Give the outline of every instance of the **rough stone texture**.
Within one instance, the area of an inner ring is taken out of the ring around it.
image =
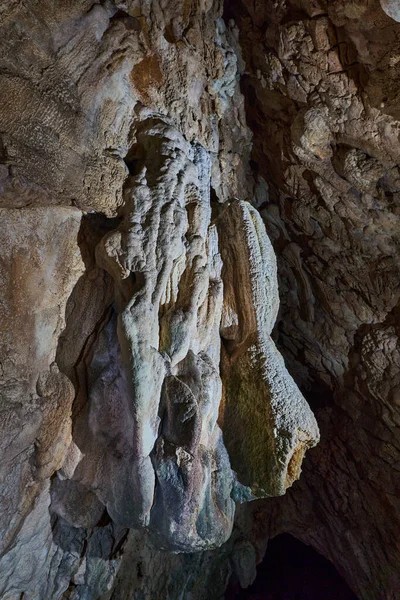
[[[230,574],[230,550],[236,565],[256,564],[254,548],[231,537],[236,504],[258,497],[282,495],[299,475],[304,451],[319,442],[318,424],[270,338],[279,305],[275,256],[258,212],[250,205],[254,189],[249,167],[250,139],[239,82],[238,30],[223,23],[221,2],[153,1],[114,2],[10,0],[0,6],[0,154],[2,323],[0,356],[2,401],[1,418],[0,596],[6,600],[178,598],[222,596]],[[244,583],[251,579],[242,565]]]
[[[332,560],[361,599],[397,600],[399,588],[399,428],[400,114],[400,29],[397,2],[380,0],[237,0],[217,0],[35,1],[6,0],[0,4],[0,213],[1,345],[0,596],[6,600],[220,600],[230,578],[249,586],[271,535],[289,531]],[[322,441],[306,458],[302,477],[282,498],[250,499],[282,495],[299,475],[304,452],[319,440],[317,425],[304,396],[317,416]],[[276,329],[272,331],[278,312],[278,290],[283,301]]]
[[[46,481],[63,463],[65,454],[71,441],[71,408],[74,395],[72,383],[59,370],[55,361],[57,340],[64,326],[65,307],[73,287],[84,269],[76,242],[81,216],[80,212],[71,208],[39,208],[13,209],[0,209],[2,228],[0,275],[2,294],[0,309],[2,327],[0,352],[1,360],[1,511],[0,518],[2,553],[11,544],[46,485]]]
[[[318,434],[313,415],[293,380],[287,373],[283,360],[270,336],[277,314],[279,302],[275,255],[270,242],[264,234],[264,225],[258,211],[242,202],[237,202],[231,204],[220,216],[217,222],[221,237],[224,241],[222,247],[224,290],[224,308],[221,327],[223,343],[221,371],[225,386],[224,400],[221,409],[221,420],[224,436],[233,466],[242,482],[250,486],[255,496],[272,496],[284,494],[286,489],[300,475],[300,466],[306,449],[314,444]],[[266,281],[268,285],[260,285],[260,281]]]
[[[237,0],[226,3],[225,16],[237,24],[246,71],[242,79],[248,122],[254,133],[252,159],[256,177],[256,199],[278,258],[279,287],[283,303],[274,338],[293,375],[315,413],[321,429],[321,442],[305,461],[302,477],[278,504],[273,500],[256,502],[241,509],[237,522],[244,539],[254,542],[259,560],[269,537],[283,531],[290,532],[332,560],[361,599],[398,599],[400,554],[397,532],[400,518],[399,489],[399,340],[400,198],[399,194],[400,124],[398,120],[400,26],[382,11],[379,1],[324,1],[259,2]],[[398,2],[380,2],[386,13],[391,16]]]

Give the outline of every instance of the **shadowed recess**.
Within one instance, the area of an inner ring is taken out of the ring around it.
[[[289,534],[282,534],[269,541],[267,550],[263,560],[257,568],[257,576],[254,583],[248,588],[241,591],[239,585],[232,582],[225,596],[226,600],[357,600],[357,596],[353,593],[335,568],[333,564],[309,546],[301,542]]]

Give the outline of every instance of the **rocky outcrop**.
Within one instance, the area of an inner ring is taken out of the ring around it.
[[[303,454],[320,439],[315,418],[289,373],[270,336],[279,306],[276,260],[261,218],[252,204],[252,183],[247,162],[251,144],[238,85],[237,28],[225,26],[219,2],[77,2],[6,2],[0,9],[1,44],[0,85],[2,238],[1,242],[2,318],[1,346],[2,438],[0,596],[6,600],[25,598],[30,600],[165,597],[168,576],[171,580],[170,598],[184,597],[192,584],[194,597],[208,596],[214,578],[222,594],[230,572],[226,563],[236,504],[255,498],[282,495],[299,475]]]
[[[83,263],[75,241],[80,225],[81,213],[73,208],[34,207],[23,211],[16,209],[1,209],[0,213],[3,226],[1,249],[1,275],[2,293],[1,316],[2,325],[1,344],[2,455],[1,468],[2,491],[1,496],[1,551],[5,552],[32,509],[42,488],[48,485],[48,479],[62,465],[71,440],[71,409],[74,393],[70,380],[60,372],[55,361],[57,341],[65,324],[65,307],[74,285],[83,271]]]
[[[0,501],[0,596],[6,600],[165,600],[222,598],[229,580],[246,588],[253,580],[270,537],[288,531],[330,559],[362,600],[398,600],[400,553],[397,540],[399,436],[399,161],[400,28],[397,2],[388,0],[227,0],[223,0],[32,1],[6,0],[0,7],[0,213],[3,226],[0,244],[1,318],[0,349],[1,430]]]
[[[301,462],[306,449],[312,445],[317,435],[313,416],[292,378],[288,375],[283,360],[270,337],[275,320],[279,304],[275,257],[271,244],[264,234],[264,225],[257,211],[242,202],[237,202],[227,208],[221,217],[221,226],[222,250],[224,282],[224,307],[221,332],[223,343],[221,370],[225,388],[221,417],[224,435],[233,466],[242,482],[251,487],[253,494],[258,497],[282,495],[299,475]]]
[[[332,560],[360,598],[373,600],[398,598],[400,557],[396,531],[400,516],[398,478],[399,438],[398,434],[399,338],[399,164],[398,61],[400,29],[394,19],[396,2],[311,2],[305,1],[256,3],[244,1],[226,2],[226,18],[233,18],[240,31],[240,42],[246,67],[242,82],[249,125],[254,132],[252,162],[257,177],[256,200],[278,258],[279,287],[283,301],[275,338],[293,376],[313,408],[321,429],[321,444],[306,458],[302,478],[278,504],[273,501],[249,505],[241,516],[240,528],[245,539],[253,541],[260,557],[268,538],[282,531],[290,532]]]

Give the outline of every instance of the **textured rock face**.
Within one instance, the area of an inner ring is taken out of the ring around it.
[[[5,599],[165,598],[208,597],[211,589],[222,594],[230,572],[226,564],[227,549],[210,553],[231,538],[236,503],[260,497],[282,495],[299,475],[304,451],[318,443],[319,433],[315,418],[289,373],[270,336],[279,306],[276,260],[261,218],[251,203],[252,185],[247,163],[251,144],[238,85],[237,29],[225,26],[219,2],[77,2],[5,2],[0,9],[1,47],[0,77],[1,273],[2,290],[1,373],[1,500],[0,596]]]
[[[400,26],[393,20],[398,2],[339,2],[246,2],[226,2],[226,18],[235,19],[247,69],[242,81],[249,124],[254,133],[252,157],[257,179],[256,199],[277,255],[280,290],[283,303],[275,339],[295,379],[315,411],[321,430],[321,444],[306,458],[302,478],[279,503],[272,501],[251,504],[240,514],[240,530],[245,539],[253,541],[261,554],[269,537],[281,531],[290,531],[333,561],[361,599],[398,598],[400,553],[396,532],[400,516],[398,467],[399,453],[399,243],[400,221],[399,196],[399,115],[398,111]]]
[[[263,0],[196,1],[130,0],[120,2],[5,0],[0,7],[0,206],[2,233],[0,244],[1,318],[0,349],[1,430],[0,497],[0,596],[6,600],[94,599],[161,600],[222,598],[230,576],[244,587],[252,582],[269,538],[282,531],[292,533],[332,560],[361,599],[397,600],[399,587],[399,372],[400,90],[399,77],[400,33],[397,2],[382,0]],[[319,440],[318,427],[302,392],[317,415],[322,442],[306,457],[302,478],[281,497],[299,475],[304,453]]]
[[[296,385],[287,372],[283,360],[270,337],[279,304],[275,257],[271,244],[264,234],[264,225],[257,211],[242,202],[235,202],[221,217],[221,238],[226,241],[222,245],[224,281],[224,309],[221,332],[224,345],[222,356],[222,375],[225,382],[225,395],[222,410],[222,423],[229,452],[240,480],[251,487],[255,496],[273,496],[283,494],[299,475],[300,467],[305,450],[312,445],[316,435],[314,419]],[[262,280],[267,285],[259,285]]]
[[[72,383],[59,370],[55,362],[57,339],[63,329],[65,306],[73,287],[84,269],[79,250],[75,242],[81,219],[80,212],[72,208],[49,208],[37,207],[24,210],[1,209],[0,214],[3,225],[0,278],[2,289],[1,320],[2,324],[1,349],[2,378],[1,385],[2,414],[1,511],[1,548],[3,552],[22,525],[44,483],[63,463],[67,448],[71,442],[71,408],[74,395]]]

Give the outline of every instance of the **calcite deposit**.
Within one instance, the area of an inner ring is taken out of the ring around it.
[[[360,599],[394,600],[399,597],[400,550],[397,532],[400,520],[399,481],[399,407],[400,193],[399,164],[400,26],[396,20],[399,2],[355,0],[272,2],[237,1],[226,3],[225,19],[233,19],[240,32],[239,40],[246,69],[242,79],[248,123],[254,133],[252,163],[256,178],[256,204],[265,222],[277,256],[281,311],[274,337],[290,371],[315,412],[321,431],[321,442],[305,459],[301,480],[281,499],[248,504],[238,520],[239,537],[253,545],[260,560],[269,537],[283,531],[291,533],[330,559]]]
[[[319,433],[315,418],[289,373],[270,336],[279,306],[276,259],[260,216],[252,205],[252,182],[249,176],[250,135],[246,126],[238,75],[237,30],[224,24],[220,3],[72,2],[8,2],[1,5],[0,121],[1,125],[1,281],[2,285],[1,378],[1,517],[0,596],[7,600],[91,599],[135,596],[135,579],[126,561],[146,550],[139,572],[149,571],[143,582],[151,590],[153,563],[162,551],[173,572],[173,553],[208,552],[221,546],[231,537],[236,504],[259,497],[281,495],[299,475],[304,451],[318,443]],[[159,582],[152,598],[166,594]]]
[[[399,406],[400,144],[400,15],[395,0],[226,0],[68,0],[3,0],[0,4],[0,316],[0,599],[10,600],[221,600],[229,581],[246,588],[254,579],[269,538],[281,532],[291,533],[330,559],[361,599],[397,600],[399,585]]]

